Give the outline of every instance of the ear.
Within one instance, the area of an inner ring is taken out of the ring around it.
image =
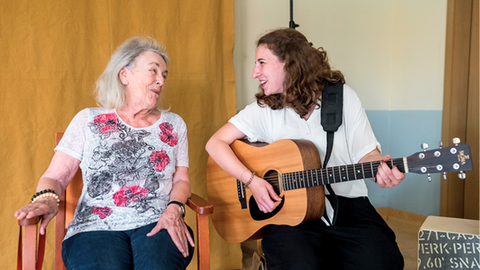
[[[120,71],[118,75],[118,76],[120,79],[123,85],[128,85],[128,75],[129,71],[127,67],[123,67]]]

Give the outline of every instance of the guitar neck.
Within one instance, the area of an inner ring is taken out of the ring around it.
[[[378,170],[378,166],[384,161],[375,161],[363,163],[331,167],[287,173],[282,174],[281,178],[282,184],[284,190],[291,190],[310,187],[357,180],[376,177],[375,176]],[[401,172],[405,173],[406,163],[406,158],[400,158],[396,159],[393,159],[385,163],[391,168],[395,165]]]

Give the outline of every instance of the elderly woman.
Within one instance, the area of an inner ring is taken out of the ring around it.
[[[19,219],[43,216],[39,233],[44,234],[47,225],[57,213],[58,196],[63,193],[78,168],[82,169],[84,185],[73,222],[69,226],[63,243],[62,256],[67,269],[185,269],[192,257],[194,244],[192,230],[183,222],[184,204],[191,194],[188,170],[188,148],[186,124],[179,115],[160,109],[158,104],[168,73],[168,56],[153,38],[135,37],[128,40],[113,54],[107,67],[98,80],[96,87],[97,101],[102,107],[84,109],[75,116],[55,150],[55,154],[47,170],[40,179],[32,202],[18,210],[14,215]]]

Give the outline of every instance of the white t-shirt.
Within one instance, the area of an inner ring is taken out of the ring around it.
[[[189,166],[187,132],[185,123],[181,117],[173,113],[165,112],[155,124],[144,128],[135,128],[125,123],[118,115],[114,109],[98,108],[89,108],[81,111],[72,120],[59,144],[54,150],[63,152],[81,161],[80,166],[82,173],[84,186],[75,212],[74,219],[69,225],[65,239],[81,232],[100,230],[109,230],[118,231],[134,229],[157,221],[166,208],[172,186],[172,181],[176,166]]]
[[[279,110],[272,110],[268,106],[260,107],[256,101],[247,106],[235,116],[228,121],[246,135],[248,140],[252,142],[261,142],[272,143],[281,139],[304,139],[309,140],[315,144],[319,152],[322,161],[325,157],[327,138],[326,134],[321,124],[321,109],[317,107],[306,122],[290,107]],[[376,148],[380,149],[380,145],[376,139],[360,100],[354,90],[348,86],[344,84],[343,109],[343,122],[335,134],[331,156],[326,167],[355,164],[364,156]],[[368,191],[364,179],[332,184],[332,188],[337,195],[351,198],[368,196]],[[328,200],[326,200],[326,212],[331,217],[333,212]]]

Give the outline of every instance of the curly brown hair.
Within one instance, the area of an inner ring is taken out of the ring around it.
[[[303,34],[296,30],[288,28],[282,28],[270,32],[261,37],[257,43],[257,47],[264,44],[277,57],[279,61],[284,63],[285,77],[284,86],[285,92],[281,94],[276,94],[267,96],[260,86],[260,92],[255,95],[259,106],[268,106],[274,110],[278,110],[287,107],[293,108],[300,117],[307,115],[312,105],[319,105],[321,94],[326,82],[336,83],[340,81],[345,84],[344,76],[340,71],[331,69],[328,60],[326,51],[321,48],[314,48],[312,43],[308,42],[307,38]]]

